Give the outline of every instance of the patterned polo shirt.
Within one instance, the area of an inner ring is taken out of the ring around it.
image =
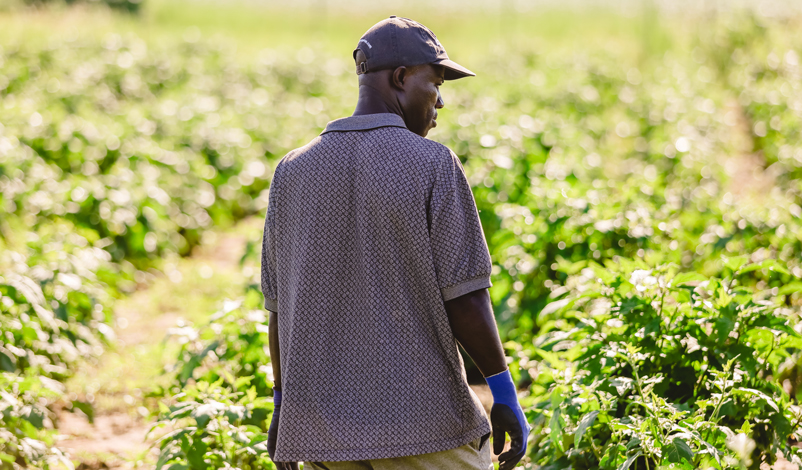
[[[391,113],[346,117],[329,123],[324,132],[305,146],[289,152],[278,164],[271,182],[263,241],[261,283],[266,309],[277,312],[282,376],[283,397],[275,457],[277,461],[343,461],[388,458],[436,452],[459,447],[490,432],[487,415],[467,383],[463,364],[443,302],[490,285],[491,261],[471,189],[459,159],[448,147],[409,132],[400,116]]]

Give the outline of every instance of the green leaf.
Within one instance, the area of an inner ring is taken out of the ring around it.
[[[44,412],[40,408],[36,407],[24,407],[21,417],[25,419],[38,429],[43,429],[44,423],[46,417]]]
[[[163,448],[166,447],[170,447],[168,444],[173,442],[180,441],[184,435],[195,432],[198,429],[192,425],[191,427],[181,428],[172,431],[159,438],[156,442],[161,444]]]
[[[236,379],[233,386],[234,390],[239,390],[245,386],[250,384],[254,377],[252,376],[243,376],[245,377],[240,377]]]
[[[757,396],[758,398],[764,400],[775,412],[779,412],[779,408],[775,401],[770,397],[761,391],[749,388],[737,388],[736,391],[745,392],[749,394]]]
[[[664,449],[666,457],[671,462],[680,463],[684,460],[686,460],[692,464],[694,454],[691,448],[685,441],[678,437],[675,437],[671,443],[667,446]]]
[[[264,453],[267,453],[267,442],[266,440],[255,443],[251,446],[258,454]]]
[[[787,269],[776,260],[768,259],[758,263],[751,264],[742,268],[738,270],[738,274],[742,274],[754,271],[761,269],[766,269],[783,274],[788,274]]]
[[[672,280],[672,286],[679,286],[688,283],[692,283],[699,282],[707,280],[707,278],[701,274],[694,272],[689,272],[685,273],[681,273],[675,276]]]
[[[180,449],[169,446],[163,448],[155,467],[156,470],[161,470],[167,465],[174,463],[175,459],[180,455]]]
[[[195,419],[198,427],[203,429],[208,423],[212,417],[216,416],[221,409],[220,405],[215,402],[207,403],[199,406],[191,412],[191,417]]]
[[[651,433],[657,444],[662,446],[664,444],[662,440],[662,435],[659,431],[654,419],[648,419],[648,425]]]
[[[746,419],[742,425],[741,430],[742,433],[747,435],[748,436],[752,435],[752,424],[747,420]]]
[[[561,370],[565,369],[565,363],[560,354],[543,350],[535,347],[534,352],[542,358],[543,362],[547,363],[551,367],[555,369]]]
[[[90,424],[94,424],[94,408],[91,403],[75,400],[71,401],[72,406],[72,410],[79,410],[85,414]]]
[[[204,358],[212,351],[216,349],[219,345],[219,341],[214,341],[205,348],[199,353],[192,356],[190,360],[185,363],[179,375],[181,384],[184,384],[187,380],[191,378],[195,369],[200,366]]]
[[[642,451],[638,449],[638,451],[627,459],[622,465],[618,467],[618,470],[625,470],[629,469],[632,464],[636,459],[642,455]]]
[[[732,257],[727,259],[725,263],[726,267],[733,271],[737,271],[748,262],[748,256],[738,256],[736,257]]]
[[[594,262],[591,262],[589,266],[593,269],[595,277],[601,280],[602,283],[606,285],[611,285],[616,279],[615,275],[605,268]]]
[[[786,284],[779,288],[779,295],[786,295],[802,291],[802,282],[797,281]]]
[[[171,407],[172,412],[169,414],[168,418],[173,419],[182,418],[188,416],[191,411],[196,407],[197,403],[193,402],[185,402]]]
[[[575,433],[575,446],[578,447],[584,435],[587,430],[595,421],[600,411],[596,410],[585,415],[580,422]]]
[[[205,454],[208,448],[208,445],[200,439],[193,439],[193,446],[187,454],[187,459],[190,466],[193,470],[202,470],[208,467],[204,459]]]
[[[685,462],[681,463],[671,463],[667,465],[662,465],[658,466],[656,470],[695,470],[693,465]]]
[[[556,408],[553,413],[549,423],[550,431],[550,436],[553,443],[562,451],[562,435],[563,427],[561,421],[561,408]]]
[[[557,300],[549,303],[541,310],[540,315],[542,317],[546,317],[550,315],[560,311],[565,308],[570,306],[573,303],[571,299],[566,298],[566,299]]]

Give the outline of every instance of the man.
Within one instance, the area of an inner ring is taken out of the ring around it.
[[[268,451],[280,470],[296,469],[302,460],[306,470],[395,469],[492,469],[487,416],[467,383],[456,341],[463,346],[486,378],[495,401],[491,413],[494,452],[499,455],[501,470],[512,469],[524,456],[529,430],[505,361],[488,293],[492,265],[474,199],[459,158],[445,146],[424,138],[436,124],[437,110],[445,107],[438,88],[443,82],[475,74],[450,60],[432,31],[409,19],[392,16],[367,30],[354,52],[359,80],[359,97],[353,116],[331,121],[322,134],[303,147],[290,152],[277,164],[270,190],[262,254],[262,287],[269,318],[270,355],[274,373],[274,412],[269,431]],[[511,449],[502,454],[507,434],[511,437]]]

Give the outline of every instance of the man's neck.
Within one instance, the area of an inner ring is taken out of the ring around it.
[[[384,113],[389,113],[396,114],[404,118],[403,112],[395,96],[391,96],[387,93],[383,93],[378,89],[364,84],[359,86],[359,95],[357,104],[354,111],[353,116]]]

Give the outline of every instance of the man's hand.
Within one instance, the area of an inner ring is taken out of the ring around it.
[[[514,468],[517,463],[523,458],[526,452],[528,435],[531,428],[526,423],[522,424],[514,411],[507,406],[502,404],[494,404],[491,410],[491,421],[493,436],[493,448],[494,454],[499,455],[499,470],[508,470]],[[511,442],[511,448],[506,452],[502,453],[505,445],[506,438],[505,434],[509,434]]]
[[[276,466],[278,470],[299,470],[299,464],[296,462],[276,462],[274,458],[276,447],[277,438],[279,423],[281,404],[281,391],[274,389],[274,410],[271,418],[271,422],[268,430],[267,449],[269,456]]]
[[[526,454],[528,436],[531,429],[518,402],[515,387],[508,369],[503,372],[486,378],[494,398],[494,404],[491,410],[491,423],[493,435],[493,449],[495,454],[499,454],[499,470],[511,470]],[[504,448],[507,434],[510,436],[511,446],[507,452],[502,453]]]

